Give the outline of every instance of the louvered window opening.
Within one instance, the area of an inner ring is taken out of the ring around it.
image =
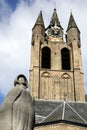
[[[63,48],[65,49],[62,49],[61,53],[62,57],[62,69],[65,70],[70,70],[70,52],[67,48]]]
[[[50,48],[46,47],[45,46],[42,50],[42,63],[41,67],[44,68],[50,69],[51,67],[51,53]]]

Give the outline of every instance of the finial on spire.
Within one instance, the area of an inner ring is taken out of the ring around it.
[[[42,10],[40,10],[40,14],[42,14]]]
[[[70,15],[72,15],[72,9],[70,9]]]
[[[54,12],[56,12],[56,8],[54,8]]]

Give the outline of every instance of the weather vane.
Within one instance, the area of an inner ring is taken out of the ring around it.
[[[70,14],[72,14],[72,9],[70,9]]]
[[[56,8],[56,1],[54,0],[54,8]]]

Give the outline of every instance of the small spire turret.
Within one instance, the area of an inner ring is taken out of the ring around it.
[[[44,36],[45,36],[45,27],[43,18],[42,11],[40,11],[40,12],[34,26],[32,29],[32,32],[33,36],[32,34],[33,38],[34,38],[39,36],[40,38]]]
[[[45,28],[44,22],[43,19],[42,12],[41,10],[39,15],[33,28],[37,25],[40,25],[44,27]]]
[[[67,29],[67,31],[71,28],[77,28],[78,31],[80,32],[75,21],[73,16],[72,13],[73,12],[71,12],[69,21]]]

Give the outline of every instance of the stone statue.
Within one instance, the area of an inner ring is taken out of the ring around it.
[[[25,76],[21,74],[20,76],[19,74],[14,82],[14,88],[12,88],[10,92],[9,92],[2,105],[0,109],[0,130],[33,130],[34,122],[34,109],[32,99],[29,93],[26,89],[28,86],[28,82]]]

